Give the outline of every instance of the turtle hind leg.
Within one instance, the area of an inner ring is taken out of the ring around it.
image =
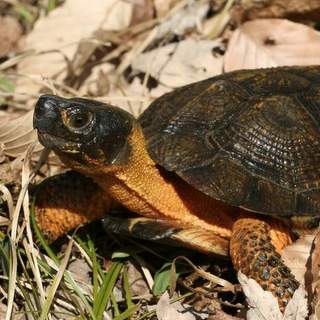
[[[272,243],[271,234],[271,228],[269,224],[258,219],[248,218],[244,218],[236,221],[234,225],[230,245],[230,253],[233,264],[236,270],[239,270],[250,278],[254,279],[266,290],[270,291],[277,297],[281,311],[284,311],[285,307],[296,289],[298,288],[299,284],[295,279],[289,268],[285,265],[275,247]]]
[[[124,235],[132,236],[136,238],[153,241],[156,241],[172,245],[182,245],[185,247],[197,250],[204,253],[218,255],[226,258],[229,254],[229,241],[226,239],[216,235],[211,231],[205,230],[200,228],[189,226],[191,227],[181,226],[178,221],[155,219],[141,217],[125,219],[107,215],[103,220],[103,226],[106,231]]]
[[[45,179],[42,183],[37,186],[35,194],[35,219],[39,228],[43,233],[46,239],[51,242],[82,224],[102,218],[116,203],[104,193],[103,190],[90,179],[74,171],[70,171]]]

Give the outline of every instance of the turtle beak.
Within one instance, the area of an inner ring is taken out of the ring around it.
[[[38,138],[41,144],[47,148],[51,149],[61,144],[65,144],[65,141],[59,141],[63,139],[59,139],[55,136],[58,131],[61,118],[59,109],[63,105],[63,101],[60,97],[52,95],[42,95],[37,102],[35,108],[33,119],[33,125],[34,129],[37,129],[38,134]]]

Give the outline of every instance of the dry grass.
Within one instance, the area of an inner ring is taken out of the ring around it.
[[[51,47],[42,46],[46,39],[57,37],[54,28],[46,27],[43,39],[39,38],[39,23],[54,23],[57,16],[47,14],[58,7],[62,1],[49,0],[45,1],[5,0],[0,9],[17,18],[28,35],[28,46],[13,50],[14,54],[0,61],[0,191],[1,196],[0,209],[0,303],[6,311],[0,314],[0,319],[141,319],[154,319],[156,313],[157,295],[161,293],[170,285],[173,289],[177,280],[180,298],[176,296],[172,301],[188,297],[190,301],[200,295],[210,299],[216,308],[226,304],[230,315],[243,308],[236,299],[237,291],[231,283],[220,276],[224,271],[229,272],[230,268],[223,263],[218,277],[196,267],[188,260],[176,265],[175,257],[180,254],[180,249],[165,249],[160,246],[109,235],[97,235],[89,228],[76,231],[58,244],[48,245],[32,220],[33,186],[44,178],[64,169],[59,162],[39,145],[32,127],[32,108],[40,93],[47,92],[65,96],[82,96],[96,99],[123,107],[137,116],[158,96],[175,88],[188,79],[198,80],[211,76],[212,64],[216,64],[216,74],[223,72],[223,62],[225,47],[235,23],[230,25],[231,11],[236,1],[182,0],[163,1],[157,0],[144,0],[139,8],[142,17],[115,32],[98,27],[88,35]],[[166,69],[186,39],[210,44],[206,52],[197,52],[197,48],[190,47],[182,51],[182,57],[190,52],[208,57],[198,69],[189,60],[182,66],[178,63],[170,69]],[[191,270],[195,271],[195,283],[201,278],[207,280],[211,287],[207,290],[197,284],[187,284],[176,278],[172,282],[172,275],[179,275]],[[149,53],[155,56],[142,70],[134,67],[137,58]],[[75,262],[79,263],[78,268],[83,268],[87,271],[81,276],[68,268]],[[82,28],[74,23],[65,27],[64,33],[72,33],[70,28]],[[133,283],[141,278],[143,289],[133,289]],[[152,62],[165,61],[159,72]],[[43,77],[36,69],[44,69],[51,76]],[[129,2],[123,1],[123,7],[119,12],[125,11]],[[138,270],[136,275],[130,274],[132,265]],[[230,300],[222,303],[221,296]],[[10,172],[4,170],[9,163]],[[182,249],[181,254],[191,254]],[[73,47],[73,53],[68,52]]]

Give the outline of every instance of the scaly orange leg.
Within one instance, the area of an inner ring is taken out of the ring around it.
[[[87,178],[80,174],[74,171],[68,171],[66,173],[54,176],[45,180],[37,187],[35,205],[35,220],[49,242],[52,242],[69,231],[81,225],[104,217],[106,212],[110,211],[116,204],[111,198],[107,197],[101,188],[89,178]]]
[[[239,270],[249,277],[254,279],[266,290],[270,291],[278,298],[280,309],[283,311],[288,302],[293,295],[294,291],[298,288],[299,284],[295,279],[289,268],[285,265],[275,247],[272,243],[271,234],[271,228],[269,224],[261,220],[252,218],[243,218],[235,222],[230,243],[230,253],[233,264],[236,270]]]

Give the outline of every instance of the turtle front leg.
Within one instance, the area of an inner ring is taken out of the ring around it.
[[[39,227],[49,242],[53,241],[80,225],[99,219],[105,216],[106,212],[110,211],[117,204],[111,198],[107,196],[99,186],[90,179],[74,171],[69,171],[65,173],[51,177],[45,180],[37,187],[35,195],[35,218]]]
[[[269,224],[258,219],[250,218],[244,218],[236,221],[234,225],[230,245],[230,253],[233,264],[236,270],[240,271],[249,277],[254,279],[261,285],[263,289],[270,291],[277,297],[281,311],[284,311],[286,305],[299,285],[298,281],[294,277],[289,268],[284,264],[271,239],[271,228]]]

